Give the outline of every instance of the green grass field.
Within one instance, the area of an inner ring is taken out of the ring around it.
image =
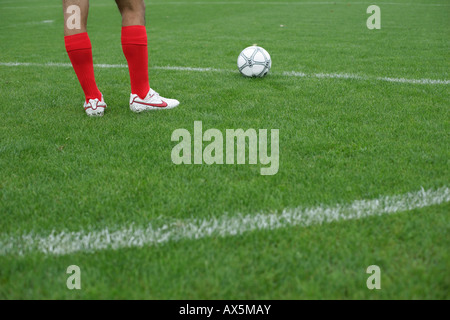
[[[450,186],[450,129],[450,2],[446,0],[399,0],[375,3],[381,7],[381,30],[367,30],[367,8],[373,2],[359,1],[316,2],[312,1],[185,1],[178,2],[146,1],[151,86],[162,95],[179,99],[182,105],[172,111],[135,114],[128,109],[130,82],[127,68],[95,67],[96,80],[109,106],[103,118],[87,118],[82,107],[84,97],[64,47],[61,1],[0,1],[0,245],[29,234],[46,237],[52,232],[119,230],[131,225],[142,228],[157,220],[178,221],[281,211],[285,208],[347,205],[358,199],[370,199]],[[76,252],[56,255],[30,250],[21,256],[18,250],[0,250],[0,299],[450,299],[450,205],[448,200],[439,205],[349,221],[252,231],[234,236],[187,239],[137,247]],[[202,121],[204,129],[280,129],[280,163],[277,175],[260,176],[261,165],[174,165],[171,159],[173,130],[184,127],[193,133],[194,121]],[[126,63],[120,43],[120,16],[113,0],[92,0],[88,27],[95,64],[121,65]],[[272,55],[272,72],[264,79],[244,79],[236,69],[236,59],[240,51],[253,43],[263,47]],[[82,275],[82,290],[67,290],[67,266],[79,265]],[[366,268],[372,264],[381,267],[382,290],[368,290]],[[350,74],[356,76],[342,79],[332,74]],[[291,76],[290,72],[303,72],[306,76]],[[395,82],[378,79],[386,77],[401,80]],[[215,70],[181,68],[211,68]]]

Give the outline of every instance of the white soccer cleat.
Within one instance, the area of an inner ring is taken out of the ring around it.
[[[107,106],[105,102],[104,103],[103,94],[100,102],[99,99],[89,99],[89,102],[84,102],[84,107],[85,111],[88,116],[96,117],[100,117],[104,115],[104,112]]]
[[[179,101],[174,99],[170,99],[162,97],[156,92],[151,88],[148,93],[144,99],[142,99],[136,94],[130,94],[130,109],[134,112],[139,113],[144,111],[157,110],[171,109],[176,107],[179,105]]]

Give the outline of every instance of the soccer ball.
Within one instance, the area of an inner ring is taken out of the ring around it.
[[[239,55],[237,61],[237,65],[239,70],[241,74],[247,77],[263,77],[267,75],[270,70],[271,66],[271,59],[269,54],[264,48],[257,46],[250,46],[243,50]]]

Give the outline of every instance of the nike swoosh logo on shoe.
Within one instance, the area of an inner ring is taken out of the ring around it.
[[[132,103],[136,103],[148,106],[155,107],[159,107],[163,108],[168,106],[168,104],[166,102],[162,101],[162,103],[158,104],[154,104],[142,102],[134,100],[133,101]]]

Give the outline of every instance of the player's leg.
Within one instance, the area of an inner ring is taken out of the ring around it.
[[[148,65],[147,35],[145,25],[145,5],[143,0],[115,0],[122,16],[122,30],[121,39],[123,51],[128,63],[130,76],[131,87],[132,93],[136,94],[142,98],[146,96],[149,90]]]
[[[102,116],[106,107],[102,95],[96,84],[94,73],[91,43],[87,31],[87,22],[89,7],[89,0],[63,0],[65,46],[71,62],[83,90],[85,95],[85,102],[84,107],[88,115],[97,116]]]
[[[145,8],[146,10],[145,4],[143,0],[116,0],[116,3],[122,16],[122,27],[131,26],[145,26]]]
[[[128,63],[131,86],[130,107],[132,111],[139,112],[154,109],[169,109],[175,107],[180,103],[176,100],[163,98],[149,87],[148,64],[148,59],[147,34],[145,26],[145,4],[143,0],[116,0],[117,5],[122,16],[122,31],[121,38],[123,51]]]
[[[89,0],[63,0],[64,24],[64,35],[67,36],[83,33],[87,32],[87,23],[89,7]]]

